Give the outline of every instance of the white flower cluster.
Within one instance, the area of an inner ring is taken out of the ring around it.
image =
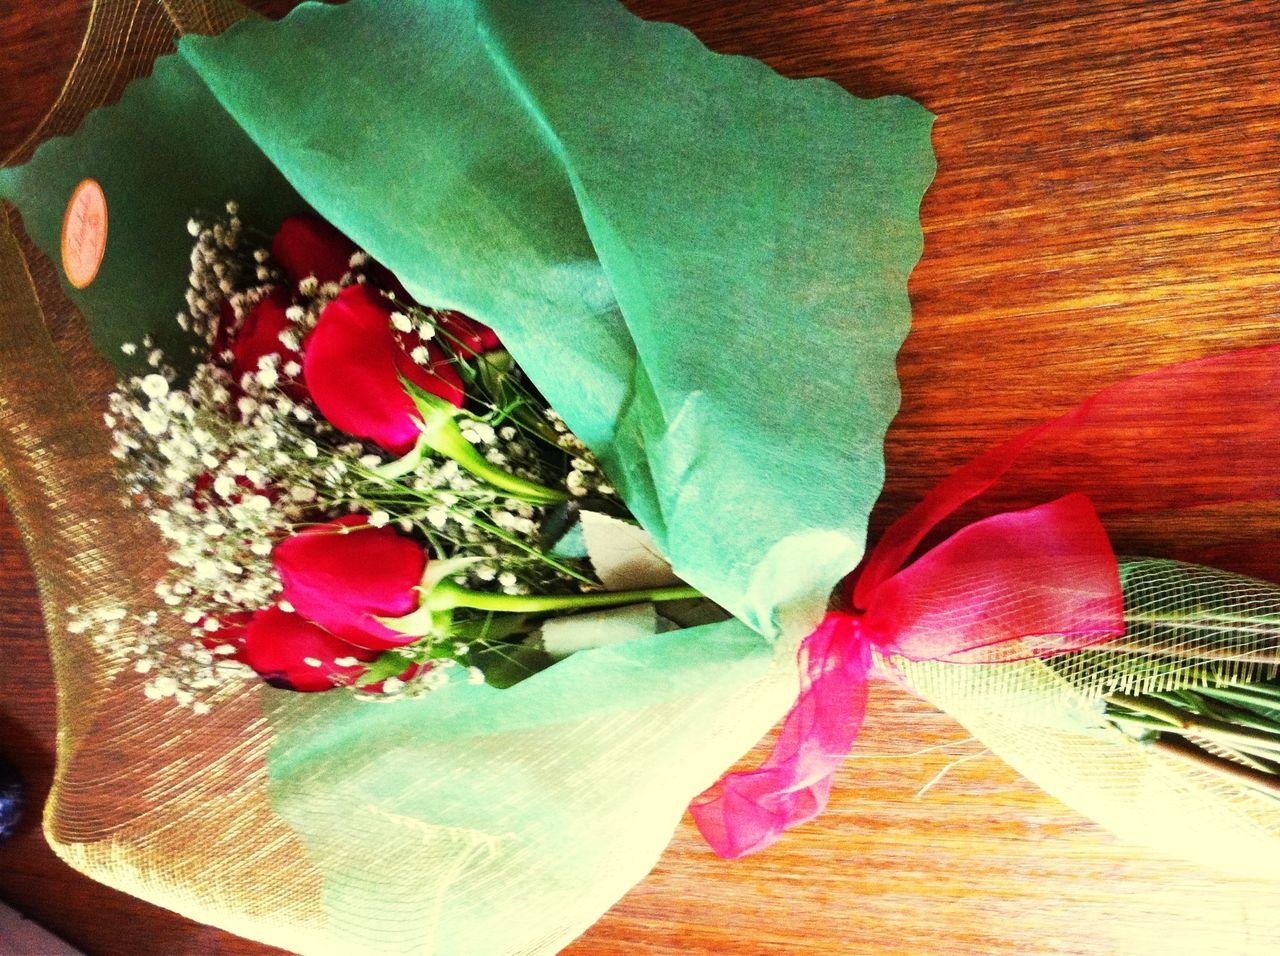
[[[561,417],[553,410],[547,409],[545,415],[556,433],[558,446],[570,457],[570,469],[564,480],[566,489],[575,497],[582,498],[589,496],[611,498],[616,496],[616,491],[608,481],[595,457],[581,440],[569,430]]]
[[[195,241],[190,256],[191,269],[186,297],[187,310],[177,314],[176,321],[183,330],[192,332],[211,343],[220,319],[221,304],[247,285],[247,275],[254,275],[261,283],[272,278],[269,270],[246,262],[242,254],[243,227],[236,202],[228,202],[226,206],[227,220],[206,227],[193,218],[187,225],[188,232]]]
[[[162,635],[160,612],[153,610],[133,615],[121,606],[109,606],[86,609],[74,605],[67,608],[69,633],[88,636],[110,660],[132,660],[134,673],[145,676],[143,695],[152,700],[170,699],[179,707],[189,708],[196,715],[208,714],[217,693],[241,681],[258,679],[252,670],[232,657],[235,647],[215,639],[216,623],[211,619],[189,639],[175,641]]]

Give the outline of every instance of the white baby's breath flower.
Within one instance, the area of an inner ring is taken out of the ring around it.
[[[153,399],[162,399],[169,393],[169,383],[163,375],[153,373],[147,375],[140,380],[140,387],[144,394]]]
[[[168,417],[161,411],[149,409],[138,416],[138,420],[147,434],[154,437],[158,437],[165,434],[168,429],[169,423]]]
[[[163,675],[156,678],[153,683],[156,689],[157,693],[164,697],[172,696],[178,691],[179,687],[177,680],[173,677],[168,675]]]

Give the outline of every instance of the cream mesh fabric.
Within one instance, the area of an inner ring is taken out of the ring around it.
[[[279,945],[322,939],[318,876],[291,830],[272,812],[263,788],[269,739],[256,692],[242,693],[218,706],[209,725],[169,720],[141,705],[142,677],[125,668],[119,655],[85,635],[76,639],[66,633],[66,607],[149,607],[165,553],[147,521],[106,504],[120,498],[99,413],[114,377],[89,342],[82,321],[60,291],[54,267],[21,238],[13,209],[5,209],[0,224],[0,441],[3,484],[36,572],[58,687],[59,743],[54,787],[45,811],[45,832],[53,848],[73,865],[100,880],[173,909]],[[93,4],[81,48],[56,104],[28,141],[11,153],[7,162],[21,161],[44,139],[73,131],[90,110],[112,99],[159,55],[170,50],[178,29],[222,29],[242,12],[232,3],[161,7],[142,1]],[[211,766],[222,772],[196,774]]]
[[[994,752],[1046,790],[1124,838],[1212,867],[1252,877],[1277,878],[1280,870],[1280,800],[1146,747],[1101,720],[1101,696],[1107,692],[1140,693],[1275,676],[1280,614],[1280,587],[1249,578],[1175,561],[1131,560],[1121,563],[1127,634],[1112,645],[1052,659],[993,665],[901,664],[910,687],[961,722]]]

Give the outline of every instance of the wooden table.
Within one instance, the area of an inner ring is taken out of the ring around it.
[[[927,252],[911,279],[915,325],[899,362],[905,403],[888,439],[889,482],[876,527],[972,454],[1119,378],[1177,360],[1275,340],[1280,300],[1280,64],[1280,4],[1261,2],[906,2],[771,0],[733,3],[632,0],[637,13],[686,25],[715,50],[758,56],[788,76],[828,75],[859,96],[907,93],[935,112],[939,174],[922,207]],[[841,773],[827,813],[757,857],[726,864],[705,851],[687,818],[656,870],[574,946],[570,953],[1146,954],[1273,952],[1280,930],[1279,886],[1224,878],[1117,841],[983,753],[952,721],[890,687],[877,687],[859,751]],[[89,953],[260,953],[264,948],[195,924],[90,882],[56,861],[32,823],[0,852],[0,895]],[[0,518],[0,745],[26,772],[37,800],[48,788],[52,764],[53,695],[35,591],[12,520]],[[22,136],[56,94],[56,77],[75,53],[86,3],[57,0],[0,9],[0,155]],[[921,797],[916,792],[959,757],[968,757]]]

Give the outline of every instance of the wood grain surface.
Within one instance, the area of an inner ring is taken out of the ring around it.
[[[1276,340],[1280,293],[1280,62],[1280,4],[1272,2],[859,2],[776,0],[728,3],[631,0],[640,15],[683,23],[716,51],[754,55],[790,76],[828,76],[859,96],[906,93],[934,111],[938,175],[923,204],[926,252],[911,281],[915,325],[899,360],[904,404],[887,440],[888,487],[875,521],[879,528],[948,471],[1019,427],[1044,419],[1110,382],[1169,362]],[[705,850],[687,818],[655,871],[567,952],[579,956],[682,953],[1049,954],[1245,954],[1274,952],[1280,930],[1279,886],[1222,877],[1120,842],[1037,790],[970,741],[953,721],[890,687],[877,687],[857,754],[840,774],[827,814],[755,857],[727,864]],[[0,896],[91,954],[264,953],[265,948],[195,924],[95,884],[55,860],[33,820],[0,851]],[[54,742],[54,697],[33,580],[7,513],[0,525],[0,743],[26,773],[37,801],[49,786]],[[54,97],[85,20],[82,0],[7,0],[0,8],[0,156],[23,137]],[[960,757],[966,757],[922,796],[917,792]]]

